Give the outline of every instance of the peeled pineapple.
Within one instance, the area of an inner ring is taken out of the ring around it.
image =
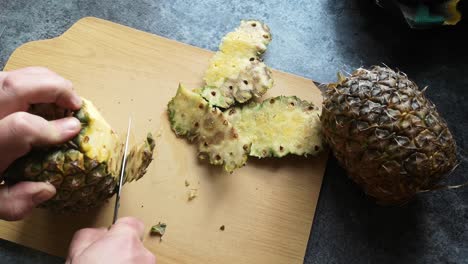
[[[224,37],[220,46],[220,50],[214,55],[206,72],[204,78],[206,85],[201,92],[203,97],[212,105],[223,108],[228,108],[237,102],[243,103],[254,97],[257,98],[262,96],[269,89],[273,86],[273,82],[270,69],[261,61],[260,57],[266,50],[267,46],[271,40],[271,35],[268,26],[258,21],[252,20],[242,21],[239,27],[234,31],[229,33]]]
[[[118,183],[123,152],[123,141],[111,128],[90,100],[83,99],[83,107],[73,115],[82,123],[82,128],[78,136],[69,142],[62,145],[36,149],[27,155],[21,158],[11,165],[4,174],[4,178],[7,183],[12,183],[20,181],[48,181],[56,187],[58,193],[51,199],[42,205],[57,211],[66,211],[81,212],[100,205],[114,194]],[[155,144],[150,132],[144,141],[130,150],[127,162],[125,183],[137,180],[143,176],[152,159]],[[36,114],[40,115],[49,120],[61,117],[55,107],[51,105],[42,106],[31,110]]]

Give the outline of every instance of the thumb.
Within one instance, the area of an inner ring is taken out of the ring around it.
[[[43,182],[21,182],[11,186],[0,186],[0,218],[9,221],[15,221],[23,218],[41,203],[53,197],[56,192],[55,188],[52,184]]]
[[[77,119],[72,117],[64,118],[52,121],[48,121],[41,117],[24,112],[16,112],[0,120],[0,148],[2,151],[2,159],[0,159],[0,173],[4,171],[13,161],[29,152],[33,146],[52,145],[64,143],[74,137],[80,130],[80,123]]]

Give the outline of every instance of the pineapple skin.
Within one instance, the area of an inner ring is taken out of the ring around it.
[[[203,160],[207,159],[212,165],[222,165],[226,171],[231,173],[236,169],[245,165],[250,147],[244,139],[240,137],[237,131],[227,120],[220,110],[210,105],[197,93],[186,88],[180,84],[176,94],[168,104],[167,110],[171,127],[175,134],[180,137],[185,137],[190,141],[194,142],[198,147],[198,157]]]
[[[202,95],[211,105],[223,108],[228,108],[237,102],[242,103],[246,102],[251,99],[261,97],[269,89],[273,86],[273,82],[271,70],[261,61],[260,56],[266,51],[267,47],[271,40],[271,35],[270,30],[266,24],[253,20],[243,20],[238,28],[224,36],[220,45],[219,50],[212,58],[209,66],[205,73],[204,80],[206,84],[202,91]]]
[[[269,90],[274,84],[271,70],[262,62],[257,58],[222,58],[229,62],[221,62],[215,61],[221,57],[229,57],[221,54],[216,54],[212,62],[212,66],[206,71],[205,80],[207,85],[202,91],[202,96],[213,105],[222,108],[228,108],[237,102],[244,103],[253,98],[259,98]]]
[[[172,129],[177,136],[182,137],[186,137],[192,142],[198,135],[199,122],[205,114],[209,105],[199,94],[189,90],[183,84],[179,84],[179,86],[175,96],[169,102],[167,106],[168,117]]]
[[[211,164],[216,165],[222,165],[227,172],[231,173],[236,169],[245,166],[250,150],[250,143],[247,138],[243,137],[234,126],[230,123],[219,109],[213,107],[213,108],[208,109],[207,115],[202,118],[199,133],[198,143],[199,157],[201,160],[208,158]]]
[[[321,132],[319,115],[321,110],[311,103],[294,96],[280,96],[267,99],[260,103],[252,102],[243,106],[229,108],[223,112],[205,102],[201,96],[194,91],[190,91],[180,84],[177,93],[168,105],[168,113],[171,127],[177,136],[187,137],[190,141],[194,141],[198,146],[198,155],[200,159],[207,160],[214,165],[222,165],[226,171],[232,173],[235,169],[245,166],[249,155],[260,158],[271,157],[282,157],[289,154],[302,155],[316,155],[324,149]]]
[[[369,70],[360,68],[347,78],[340,76],[338,83],[329,85],[323,104],[321,119],[323,133],[335,156],[339,162],[346,170],[348,174],[369,196],[374,197],[379,204],[390,205],[399,205],[409,202],[419,191],[430,190],[448,172],[453,169],[457,162],[455,142],[446,123],[441,117],[433,103],[426,98],[423,91],[403,73],[394,71],[387,67],[374,66]]]
[[[264,23],[260,21],[256,20],[241,20],[239,27],[235,29],[235,31],[229,33],[224,36],[221,43],[219,47],[220,51],[226,54],[230,54],[234,55],[238,57],[255,57],[263,54],[266,50],[268,45],[271,41],[272,37],[269,27]]]
[[[147,173],[147,169],[153,160],[154,151],[155,147],[155,141],[151,133],[147,133],[146,139],[138,145],[132,147],[129,152],[127,156],[127,162],[125,170],[125,177],[123,181],[125,183],[127,183],[138,180],[144,176]]]
[[[123,153],[123,140],[116,135],[99,112],[91,102],[83,98],[83,107],[73,115],[81,122],[82,128],[79,134],[69,142],[61,145],[35,149],[30,153],[14,162],[7,170],[4,175],[5,181],[10,184],[22,181],[42,181],[52,183],[57,191],[55,196],[40,206],[59,212],[83,212],[100,205],[109,199],[115,193],[120,171],[120,163]],[[151,133],[142,144],[132,148],[129,153],[134,156],[127,159],[127,182],[141,178],[144,174],[151,160],[155,145]],[[46,114],[42,116],[50,120],[61,116]],[[41,113],[33,110],[36,115]]]
[[[242,136],[252,143],[249,155],[260,158],[273,157],[283,157],[289,154],[302,155],[316,155],[324,149],[324,145],[322,141],[320,118],[319,119],[320,109],[311,103],[294,96],[280,96],[269,98],[260,103],[252,102],[246,105],[229,109],[224,112],[228,120],[239,132]]]

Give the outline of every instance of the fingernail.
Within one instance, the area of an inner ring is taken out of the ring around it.
[[[79,130],[80,130],[81,126],[80,122],[75,118],[71,117],[72,118],[66,118],[60,125],[63,130],[67,131],[71,131],[75,132]]]
[[[54,196],[54,192],[51,191],[46,189],[44,189],[34,195],[32,198],[34,203],[37,204],[39,204],[48,200]]]

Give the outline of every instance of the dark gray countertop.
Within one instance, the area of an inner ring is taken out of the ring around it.
[[[33,40],[55,37],[63,32],[76,21],[85,16],[99,17],[200,47],[215,50],[222,35],[234,28],[242,18],[254,18],[263,20],[272,28],[273,40],[266,56],[266,63],[274,68],[300,75],[322,82],[334,81],[337,70],[351,71],[357,67],[383,63],[403,70],[422,87],[428,85],[428,95],[436,104],[455,135],[459,148],[460,166],[449,177],[448,183],[468,181],[468,172],[465,154],[468,138],[468,105],[465,101],[468,97],[468,43],[466,22],[458,28],[447,28],[428,31],[412,31],[398,18],[392,19],[388,13],[374,5],[370,0],[261,1],[231,1],[209,0],[194,1],[106,0],[35,0],[0,0],[0,69],[4,66],[12,51],[23,43]],[[381,208],[369,201],[346,176],[332,156],[328,164],[304,263],[468,263],[468,188],[420,195],[417,200],[401,208]],[[53,257],[0,240],[0,263],[62,263],[62,259]]]

